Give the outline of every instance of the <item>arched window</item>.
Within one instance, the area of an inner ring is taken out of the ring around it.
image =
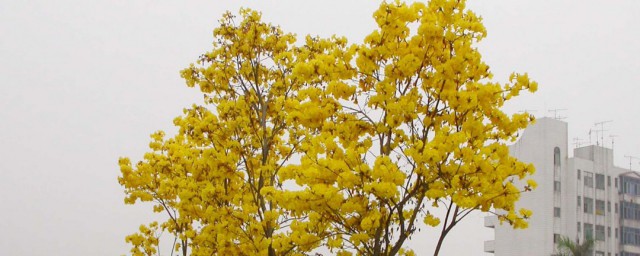
[[[554,166],[560,166],[561,162],[560,150],[559,147],[555,147],[554,150]]]

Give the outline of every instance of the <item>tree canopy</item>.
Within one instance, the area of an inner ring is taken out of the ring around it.
[[[535,92],[537,85],[524,74],[513,74],[505,84],[491,81],[492,75],[474,45],[487,35],[480,18],[465,8],[465,0],[434,0],[426,3],[383,2],[373,16],[378,27],[359,44],[351,44],[343,37],[324,38],[308,35],[301,43],[296,36],[261,20],[261,13],[248,9],[241,10],[238,17],[230,13],[224,15],[214,33],[213,48],[180,73],[188,86],[200,88],[204,101],[184,110],[184,114],[173,121],[179,130],[175,136],[167,137],[162,130],[153,134],[149,152],[134,166],[128,158],[119,159],[121,174],[118,180],[125,189],[125,203],[154,202],[154,211],[166,214],[166,221],[140,226],[140,232],[127,237],[134,255],[153,255],[157,253],[159,229],[176,235],[175,250],[184,255],[305,255],[322,248],[338,255],[413,255],[411,249],[404,246],[422,223],[442,229],[434,253],[438,255],[444,236],[472,210],[493,211],[516,228],[525,228],[531,211],[514,207],[521,192],[535,187],[535,182],[526,179],[534,170],[532,165],[523,163],[510,156],[505,143],[516,140],[518,132],[535,119],[527,113],[509,115],[500,110],[504,104],[524,90]],[[435,208],[446,208],[444,216],[436,214]]]

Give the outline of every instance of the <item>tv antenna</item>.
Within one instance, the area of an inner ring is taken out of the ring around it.
[[[598,147],[600,144],[601,141],[604,145],[604,132],[609,130],[605,130],[603,126],[607,123],[614,122],[611,120],[606,120],[608,121],[603,121],[594,123],[594,126],[600,126],[600,129],[594,130],[595,133],[596,131],[596,140]],[[598,133],[600,136],[600,140],[598,140]]]
[[[609,136],[610,140],[611,138],[611,142],[612,148],[611,146],[612,151],[614,149],[615,141],[615,137],[618,137],[618,135],[612,134],[610,135]]]
[[[574,137],[573,140],[574,149],[575,148],[579,148],[584,142],[584,140],[578,137]]]
[[[629,170],[632,170],[632,161],[635,160],[640,160],[640,158],[634,156],[626,155],[624,157],[629,159]]]
[[[561,120],[566,118],[566,116],[560,116],[559,113],[561,111],[565,111],[568,109],[551,109],[547,111],[549,112],[553,112],[553,118],[557,120]]]

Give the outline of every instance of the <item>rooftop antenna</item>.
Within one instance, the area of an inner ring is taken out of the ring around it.
[[[552,110],[548,110],[548,112],[553,112],[553,118],[557,120],[561,120],[566,118],[566,116],[560,116],[558,113],[561,111],[565,111],[568,109],[550,109]]]
[[[532,113],[537,111],[538,110],[530,109],[521,109],[523,110],[519,110],[518,113],[522,113],[527,114],[530,116],[531,116],[535,117],[536,116]]]
[[[615,141],[615,137],[618,137],[618,135],[612,134],[610,136],[609,134],[609,138],[611,139],[612,148],[611,146],[612,151],[614,149]]]
[[[530,109],[524,109],[522,110],[517,111],[520,113],[532,113],[537,111],[538,110]]]
[[[595,133],[596,143],[597,146],[601,146],[600,142],[601,143],[604,148],[604,135],[603,135],[605,131],[609,131],[608,130],[596,129],[592,131]]]
[[[584,140],[578,137],[574,137],[573,140],[573,142],[574,148],[578,148],[583,144]]]
[[[600,128],[599,130],[595,130],[596,134],[596,137],[597,145],[600,145],[600,141],[604,144],[604,132],[609,130],[605,130],[604,128],[604,124],[609,123],[614,121],[611,120],[606,120],[608,121],[603,121],[594,123],[594,126],[600,126]],[[601,140],[598,140],[598,136],[597,138],[598,133],[600,134],[600,138]]]
[[[632,162],[635,158],[635,160],[640,160],[640,158],[634,156],[626,155],[624,157],[629,159],[629,170],[632,170]]]

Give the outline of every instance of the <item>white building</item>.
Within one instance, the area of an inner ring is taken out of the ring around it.
[[[510,153],[522,161],[535,164],[536,171],[532,178],[539,184],[536,190],[522,194],[517,204],[518,208],[523,207],[533,211],[533,215],[529,220],[529,228],[522,230],[515,230],[505,223],[501,225],[496,216],[485,217],[485,226],[494,229],[495,239],[485,242],[485,252],[493,253],[497,256],[537,255],[553,255],[556,251],[556,241],[561,235],[582,243],[587,236],[596,240],[593,253],[598,256],[640,256],[640,174],[613,165],[613,153],[611,149],[593,145],[574,149],[572,158],[568,158],[568,138],[567,123],[549,118],[542,118],[525,130],[518,142],[510,147]]]

